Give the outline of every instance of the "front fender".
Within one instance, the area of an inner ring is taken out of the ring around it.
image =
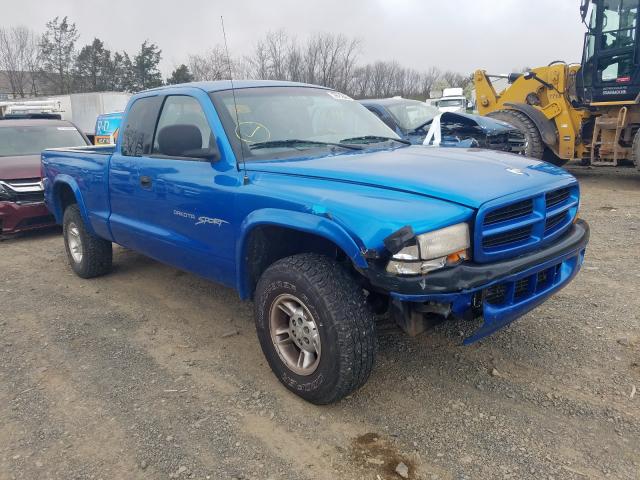
[[[62,188],[69,187],[73,193],[85,224],[85,227],[90,233],[95,234],[91,223],[88,214],[80,189],[76,181],[72,176],[65,174],[58,174],[53,182],[51,198],[49,199],[48,206],[49,210],[54,214],[57,223],[62,224],[64,212],[62,209],[61,198],[60,193]]]
[[[241,224],[236,251],[237,278],[238,290],[241,298],[247,298],[249,290],[246,266],[244,260],[246,253],[246,241],[254,228],[263,225],[277,226],[312,234],[320,236],[332,242],[342,249],[355,265],[361,268],[367,268],[368,264],[362,253],[363,245],[359,246],[354,238],[343,228],[339,224],[327,217],[310,213],[298,212],[273,208],[266,208],[251,212]]]

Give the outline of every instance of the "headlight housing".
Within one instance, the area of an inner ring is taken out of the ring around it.
[[[461,223],[455,225],[415,236],[415,245],[408,245],[392,256],[386,267],[387,272],[400,275],[420,275],[445,266],[457,264],[469,257],[470,239],[468,223]]]
[[[7,201],[11,200],[13,196],[11,192],[3,185],[3,182],[0,182],[0,201]]]

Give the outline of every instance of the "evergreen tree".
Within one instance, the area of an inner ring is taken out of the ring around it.
[[[142,90],[157,87],[163,85],[161,72],[159,71],[158,66],[161,59],[161,51],[156,44],[150,42],[146,39],[142,44],[139,51],[135,56],[132,62],[129,61],[132,67],[131,90]]]
[[[63,94],[71,92],[72,78],[71,72],[74,64],[75,48],[75,43],[79,36],[75,23],[69,23],[67,15],[61,21],[58,16],[46,24],[46,31],[43,35],[40,45],[41,50],[43,73],[46,79],[54,85],[57,92]]]
[[[176,84],[192,82],[194,78],[186,64],[182,64],[175,68],[170,77],[166,79],[166,84]]]
[[[111,59],[111,52],[104,48],[104,44],[100,39],[95,38],[92,43],[83,47],[76,58],[75,65],[75,91],[88,92],[102,91],[108,88]]]

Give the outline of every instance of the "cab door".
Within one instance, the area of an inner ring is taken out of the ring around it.
[[[206,94],[181,95],[171,95],[163,97],[152,140],[142,155],[135,157],[135,180],[129,183],[134,192],[124,215],[118,217],[117,204],[124,208],[125,198],[114,204],[112,216],[119,227],[113,234],[117,241],[159,260],[232,286],[235,273],[235,232],[237,227],[234,217],[235,192],[242,182],[236,168],[220,155],[208,117],[216,113]],[[123,137],[127,136],[126,125]]]
[[[136,207],[145,195],[138,170],[139,163],[142,158],[148,157],[151,153],[155,128],[164,97],[157,95],[149,95],[137,99],[129,108],[125,115],[122,134],[110,161],[109,172],[109,190],[111,211],[109,221],[112,236],[117,243],[132,249],[146,253],[149,234],[153,229],[150,219],[145,216]]]

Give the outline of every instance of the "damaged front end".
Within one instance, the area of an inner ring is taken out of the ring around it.
[[[564,235],[552,244],[524,255],[489,263],[475,263],[468,257],[461,256],[469,251],[459,241],[463,236],[459,233],[452,235],[439,235],[447,241],[426,243],[434,247],[430,251],[437,255],[444,254],[443,245],[449,245],[451,250],[456,250],[458,257],[448,261],[452,252],[447,254],[443,265],[435,269],[432,260],[413,258],[429,256],[421,253],[421,246],[425,241],[405,228],[386,239],[385,244],[390,253],[387,259],[372,261],[367,273],[372,289],[388,293],[390,298],[390,315],[401,328],[410,335],[418,335],[435,323],[451,317],[459,318],[474,325],[481,324],[464,339],[464,344],[469,344],[489,335],[527,313],[569,283],[577,273],[582,265],[589,236],[588,223],[578,219]],[[413,262],[416,266],[403,270],[404,274],[394,273],[394,262],[399,261],[399,254],[411,257],[403,260],[407,263]]]
[[[476,147],[519,154],[523,154],[526,144],[526,140],[524,134],[516,128],[498,120],[460,112],[445,112],[440,115],[437,121],[432,122],[432,127],[426,137],[426,144],[430,144],[432,138],[436,139],[436,143],[443,147]]]

